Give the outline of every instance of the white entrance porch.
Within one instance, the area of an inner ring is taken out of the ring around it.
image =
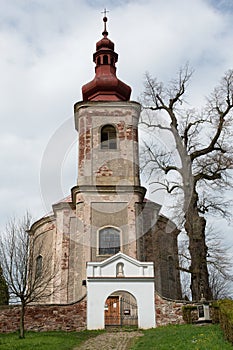
[[[152,262],[140,262],[120,252],[102,262],[87,262],[87,329],[103,329],[105,326],[105,313],[106,301],[109,296],[113,294],[116,295],[118,291],[129,293],[135,298],[138,309],[138,327],[144,329],[155,327],[155,317],[154,284],[154,270]]]

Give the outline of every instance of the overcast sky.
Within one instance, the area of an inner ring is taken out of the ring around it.
[[[190,104],[199,107],[204,103],[204,99],[218,83],[222,75],[233,65],[233,0],[125,0],[121,1],[69,0],[0,0],[0,88],[1,92],[0,105],[0,161],[1,165],[0,180],[0,226],[4,225],[11,215],[20,216],[28,209],[36,219],[50,211],[51,204],[68,195],[77,180],[77,159],[76,134],[73,121],[73,104],[82,99],[80,87],[94,77],[94,66],[92,59],[96,41],[101,40],[103,27],[101,11],[107,6],[108,11],[108,26],[109,36],[115,43],[115,49],[119,56],[117,72],[119,78],[129,84],[133,88],[132,99],[136,101],[143,89],[143,75],[147,71],[165,81],[174,76],[180,67],[188,61],[195,71],[189,91]],[[224,223],[223,232],[233,245],[232,226]]]

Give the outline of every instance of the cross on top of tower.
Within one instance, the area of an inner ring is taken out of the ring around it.
[[[104,24],[104,30],[102,34],[103,36],[107,36],[108,34],[106,26],[106,23],[108,19],[107,20],[107,16],[106,16],[109,11],[105,8],[104,11],[100,12],[104,14],[103,20]]]
[[[100,12],[104,14],[104,17],[106,17],[106,14],[110,12],[105,8],[104,11]]]

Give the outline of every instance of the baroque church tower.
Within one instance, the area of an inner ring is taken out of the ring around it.
[[[138,141],[138,125],[141,108],[140,104],[130,100],[131,88],[116,77],[116,66],[118,56],[114,49],[114,43],[109,39],[106,26],[107,18],[103,17],[104,27],[102,39],[97,42],[93,60],[95,64],[95,75],[94,79],[82,87],[83,100],[74,105],[75,126],[79,136],[78,147],[79,151],[78,164],[78,176],[77,185],[71,189],[71,196],[53,205],[53,214],[42,218],[33,224],[30,231],[31,239],[38,242],[43,241],[47,249],[51,249],[53,257],[50,264],[57,264],[58,268],[56,283],[63,287],[52,295],[48,303],[73,303],[87,296],[87,265],[92,275],[101,277],[101,268],[112,262],[115,256],[122,257],[136,266],[144,277],[144,271],[152,267],[145,262],[153,262],[153,281],[156,291],[166,297],[180,299],[181,295],[178,267],[177,236],[179,232],[174,224],[164,216],[159,215],[160,205],[145,199],[146,189],[140,185]],[[42,266],[43,253],[36,261]],[[123,265],[118,265],[122,268],[120,272],[123,277]]]
[[[72,189],[72,198],[76,205],[76,215],[82,228],[81,239],[79,243],[80,252],[83,256],[85,261],[101,261],[120,251],[134,258],[138,258],[138,237],[142,236],[142,227],[140,223],[140,214],[142,210],[142,204],[146,189],[140,186],[139,171],[138,140],[138,122],[140,114],[140,105],[136,102],[129,101],[131,88],[116,77],[116,64],[118,56],[114,49],[114,44],[108,37],[106,26],[107,18],[103,17],[105,26],[102,39],[96,45],[96,51],[93,56],[95,66],[95,76],[93,80],[82,87],[83,100],[74,105],[75,119],[75,126],[79,133],[79,155],[78,178],[77,186]]]

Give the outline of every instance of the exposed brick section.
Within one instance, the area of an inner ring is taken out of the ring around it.
[[[131,109],[125,109],[119,108],[114,109],[110,108],[112,109],[105,109],[101,110],[99,109],[94,111],[94,115],[98,117],[100,117],[108,115],[108,117],[122,117],[124,118],[131,114]],[[90,118],[89,121],[93,115],[93,110],[89,110],[83,109],[80,114],[80,115],[84,115],[85,118]],[[98,106],[98,103],[97,104]]]
[[[99,176],[112,176],[113,172],[111,169],[110,170],[106,164],[104,164],[104,165],[100,167],[96,174],[97,178]]]
[[[136,142],[138,142],[138,129],[134,128],[133,129],[133,140]]]
[[[87,118],[80,118],[79,135],[79,163],[80,171],[84,174],[82,170],[84,166],[85,159],[90,159],[91,157],[91,151],[92,145],[91,147],[92,133],[92,116],[89,115]]]
[[[82,166],[84,158],[85,141],[84,135],[85,134],[80,134],[79,139],[79,166]]]
[[[138,142],[138,138],[137,131],[132,125],[128,125],[126,131],[126,136],[127,140],[131,140],[130,141],[132,140]]]
[[[69,253],[70,243],[70,238],[68,234],[67,234],[69,231],[69,218],[70,212],[68,211],[64,211],[64,222],[63,227],[64,225],[64,231],[66,231],[66,236],[64,233],[62,244],[62,251],[63,253],[61,261],[61,269],[64,270],[69,268],[69,259],[70,251]]]
[[[55,330],[74,331],[78,331],[86,329],[86,301],[84,300],[77,303],[70,305],[51,305],[29,306],[26,308],[25,321],[25,330],[42,331],[51,331]],[[8,333],[17,331],[19,328],[20,310],[20,306],[6,306],[0,308],[0,333]]]
[[[124,121],[120,121],[117,125],[119,139],[120,141],[125,139],[125,123]]]

